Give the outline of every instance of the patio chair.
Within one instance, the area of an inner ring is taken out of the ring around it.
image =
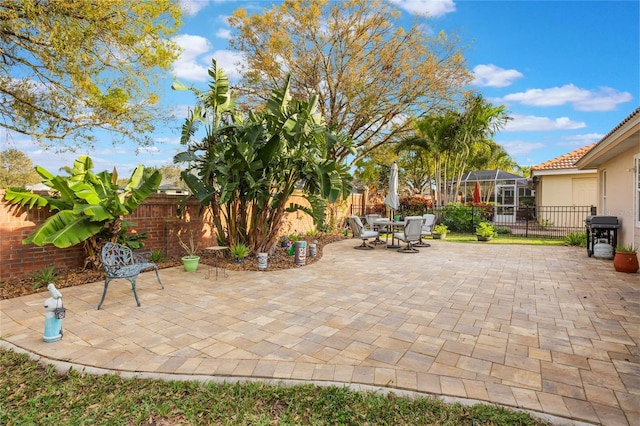
[[[425,214],[421,217],[423,217],[423,222],[421,231],[421,235],[420,239],[418,243],[414,244],[415,247],[430,247],[430,244],[424,242],[422,237],[432,235],[432,228],[435,222],[436,215],[432,214]]]
[[[408,244],[404,247],[397,250],[400,252],[405,253],[417,253],[420,251],[413,246],[419,242],[421,237],[422,225],[424,218],[421,216],[410,216],[405,218],[405,227],[403,232],[395,233],[393,237]]]
[[[102,261],[106,274],[103,294],[98,306],[99,311],[104,301],[110,281],[114,279],[126,279],[131,283],[134,296],[138,307],[140,306],[136,286],[136,280],[138,276],[142,271],[154,268],[157,279],[162,289],[165,289],[159,277],[157,265],[138,255],[134,254],[130,248],[117,243],[107,242],[102,249],[101,255]]]
[[[359,238],[363,240],[362,245],[354,247],[355,249],[366,250],[374,249],[375,248],[367,244],[368,239],[378,237],[379,233],[376,231],[370,231],[365,229],[360,218],[354,215],[349,217],[349,224],[355,238]]]
[[[375,221],[381,218],[381,214],[369,214],[365,215],[366,225],[367,230],[372,231],[376,231],[380,234],[381,233],[386,231],[386,227],[379,225],[375,225]],[[378,235],[372,243],[375,244],[386,244],[386,242],[381,240],[380,239],[379,235]]]

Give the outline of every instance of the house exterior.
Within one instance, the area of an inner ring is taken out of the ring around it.
[[[597,215],[617,216],[623,222],[618,234],[618,244],[627,246],[632,245],[636,248],[640,248],[640,108],[637,108],[592,148],[577,161],[576,166],[579,170],[597,169]]]
[[[536,205],[541,206],[597,206],[597,170],[588,168],[580,170],[574,164],[596,145],[592,144],[535,166],[531,167],[531,176],[536,196]]]

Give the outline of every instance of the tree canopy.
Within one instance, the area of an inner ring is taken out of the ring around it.
[[[350,158],[353,163],[378,147],[395,140],[412,129],[409,117],[450,108],[455,97],[470,80],[457,38],[441,32],[434,36],[428,35],[423,21],[406,30],[399,25],[400,13],[386,2],[367,0],[346,0],[337,2],[325,0],[286,0],[260,14],[249,15],[245,9],[237,9],[229,21],[235,32],[230,45],[245,54],[246,61],[242,65],[242,84],[252,97],[268,99],[271,89],[291,73],[291,91],[294,96],[302,98],[318,95],[318,107],[329,128],[349,136],[354,142],[357,154]],[[337,145],[330,154],[335,159],[344,159],[353,154],[347,147]]]
[[[12,187],[25,187],[32,184],[38,183],[40,179],[33,166],[31,159],[22,151],[15,149],[0,150],[0,189],[4,189]]]
[[[127,0],[93,1],[85,0],[45,1],[35,0],[3,0],[0,5],[0,126],[10,131],[31,136],[45,146],[54,145],[59,149],[70,149],[80,144],[92,146],[95,129],[107,130],[118,140],[132,140],[143,146],[150,142],[148,134],[157,118],[157,71],[168,69],[178,54],[177,46],[168,40],[179,24],[181,11],[178,0],[131,1]]]

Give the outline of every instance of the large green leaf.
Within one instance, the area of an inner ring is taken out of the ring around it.
[[[50,217],[38,228],[23,241],[24,244],[32,243],[39,246],[53,243],[56,247],[63,248],[69,247],[79,243],[99,232],[104,226],[100,223],[92,223],[85,217],[79,215],[69,210],[64,210]]]
[[[35,206],[39,207],[43,207],[47,205],[49,201],[48,199],[40,195],[25,191],[19,191],[11,189],[7,189],[5,195],[5,199],[12,204],[17,204],[21,206],[28,206],[29,210]]]

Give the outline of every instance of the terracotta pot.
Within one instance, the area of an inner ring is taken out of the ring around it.
[[[620,272],[633,273],[637,272],[639,268],[639,264],[638,259],[636,253],[626,253],[616,252],[613,263],[616,271]]]

